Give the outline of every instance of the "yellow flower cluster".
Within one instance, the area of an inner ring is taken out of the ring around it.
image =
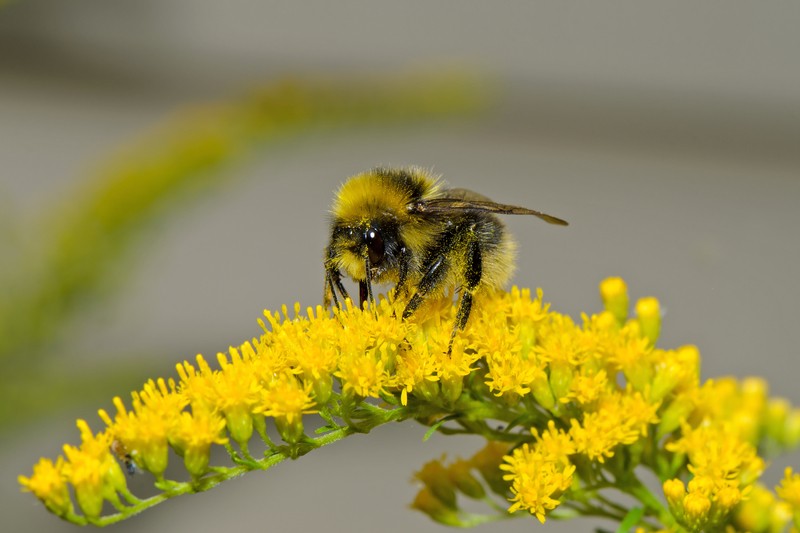
[[[658,300],[639,299],[634,319],[627,316],[629,303],[625,282],[613,277],[600,284],[605,311],[583,316],[580,324],[554,311],[527,290],[478,294],[467,328],[458,334],[449,355],[450,329],[455,312],[451,298],[427,302],[409,322],[397,318],[403,303],[382,299],[373,309],[346,308],[332,314],[322,308],[266,313],[261,336],[217,356],[215,368],[202,357],[177,365],[178,380],[153,380],[132,395],[131,408],[115,397],[116,416],[99,411],[106,428],[96,435],[80,420],[81,447],[66,446],[56,462],[43,458],[20,483],[45,503],[49,510],[76,523],[111,524],[175,495],[200,491],[249,470],[270,468],[275,463],[387,422],[413,418],[445,434],[477,434],[487,439],[487,446],[470,460],[428,463],[416,477],[424,484],[413,506],[447,525],[472,525],[489,519],[462,512],[456,495],[484,500],[501,495],[510,512],[527,511],[543,522],[563,505],[577,513],[624,519],[622,507],[601,495],[604,490],[622,491],[639,500],[647,511],[643,516],[674,530],[698,531],[738,522],[765,464],[755,451],[767,439],[780,449],[795,446],[800,440],[800,414],[781,400],[768,400],[763,382],[726,380],[699,382],[700,356],[693,345],[667,351],[656,347],[661,324]],[[144,501],[130,495],[118,458],[129,470],[152,473],[162,494]],[[787,473],[774,509],[800,509],[800,476]],[[665,506],[637,480],[635,468],[647,468],[664,481]],[[182,458],[189,480],[167,480],[164,476],[172,451]],[[234,465],[209,465],[210,450],[224,445]],[[306,434],[303,418],[315,413],[324,423],[313,438]],[[262,458],[253,457],[248,448],[255,433],[267,447]],[[118,512],[102,517],[103,502],[109,502]]]
[[[683,390],[674,400],[673,405],[682,405],[685,414],[678,434],[664,445],[666,450],[675,453],[677,458],[687,459],[688,483],[678,478],[667,479],[662,486],[670,510],[680,524],[689,531],[707,531],[731,522],[741,531],[782,531],[793,516],[787,510],[787,502],[791,505],[791,472],[787,470],[787,477],[776,491],[783,501],[777,500],[773,494],[756,483],[766,466],[763,458],[758,455],[759,449],[776,448],[794,448],[800,438],[797,425],[798,410],[790,411],[785,400],[768,398],[766,384],[760,379],[750,378],[740,382],[731,378],[708,381],[692,389]]]
[[[686,487],[680,479],[669,479],[664,484],[664,492],[672,512],[689,531],[705,531],[719,527],[738,503],[749,494],[752,484],[763,471],[764,461],[756,455],[755,447],[741,440],[737,432],[728,425],[709,421],[696,428],[684,423],[681,437],[666,446],[667,450],[687,456],[689,461],[688,468],[693,477]]]
[[[563,431],[557,430],[552,419],[541,438],[535,428],[532,432],[537,441],[531,445],[525,443],[505,458],[507,463],[499,466],[510,473],[503,478],[512,482],[511,488],[513,505],[508,510],[512,513],[519,509],[527,509],[544,524],[546,512],[552,510],[560,504],[558,498],[572,485],[572,476],[576,467],[570,463],[569,456],[577,452],[574,440]]]
[[[513,420],[531,426],[532,440],[514,440],[506,433],[487,437],[510,442],[501,468],[510,491],[511,511],[526,510],[542,521],[563,502],[583,514],[611,517],[616,509],[601,498],[595,506],[570,502],[570,495],[583,502],[599,489],[614,488],[643,500],[670,530],[705,531],[741,522],[739,511],[766,465],[756,450],[767,434],[784,449],[796,446],[800,437],[797,426],[799,413],[782,400],[768,400],[764,381],[750,378],[741,382],[728,378],[702,383],[699,378],[700,355],[694,345],[666,351],[655,346],[661,326],[658,300],[646,297],[637,302],[635,318],[626,317],[629,304],[625,283],[620,278],[608,278],[600,287],[606,310],[594,316],[583,316],[583,326],[543,307],[516,316],[490,305],[483,308],[484,315],[515,316],[505,329],[500,324],[475,340],[484,353],[487,387],[495,395],[528,405],[529,421]],[[666,481],[663,486],[670,516],[644,496],[642,486],[621,481],[637,466],[649,468]],[[465,525],[476,521],[440,500],[437,507],[430,503],[436,495],[426,482],[421,494],[428,509],[437,509],[433,519],[446,518],[446,523]],[[780,523],[781,528],[745,528],[741,531],[780,531],[790,515],[777,502],[770,515],[771,524]],[[791,500],[787,493],[800,494],[800,477],[788,475],[779,494],[785,502]],[[608,463],[622,452],[622,461]],[[482,316],[482,323],[492,321],[491,316]],[[515,312],[523,298],[511,305]],[[619,480],[615,483],[606,482],[612,476]]]

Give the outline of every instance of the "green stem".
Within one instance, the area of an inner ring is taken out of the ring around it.
[[[652,492],[639,481],[635,479],[629,479],[627,483],[621,484],[618,489],[634,497],[644,505],[646,515],[655,516],[667,529],[679,531],[682,530],[670,512]]]
[[[208,474],[204,477],[188,482],[164,481],[164,492],[140,501],[118,513],[97,518],[91,520],[83,516],[72,514],[65,517],[71,522],[81,525],[89,523],[99,526],[105,526],[119,522],[174,497],[186,494],[203,492],[210,489],[223,482],[234,478],[254,470],[266,470],[289,458],[289,454],[282,451],[259,460],[248,461],[244,464],[240,464],[230,467],[214,467],[213,473]],[[317,448],[334,443],[356,432],[354,428],[344,427],[325,434],[312,440]],[[375,408],[382,412],[382,416],[375,416],[365,422],[371,429],[383,423],[402,418],[401,410],[382,410]]]
[[[575,502],[566,501],[560,506],[562,507],[574,510],[577,514],[577,516],[595,516],[609,519],[616,522],[620,522],[624,517],[626,513],[617,513],[589,504],[579,504]]]

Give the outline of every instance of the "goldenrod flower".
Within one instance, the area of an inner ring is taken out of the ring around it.
[[[200,354],[196,358],[197,368],[186,362],[176,367],[181,380],[181,395],[193,406],[204,409],[207,413],[218,412],[224,416],[227,428],[233,440],[243,446],[252,437],[253,429],[252,411],[257,403],[260,389],[258,385],[259,376],[254,367],[254,351],[248,342],[241,346],[241,354],[236,348],[230,348],[230,360],[223,354],[218,354],[217,360],[220,366],[220,371],[214,371]]]
[[[223,435],[226,426],[225,419],[221,417],[219,413],[202,404],[193,404],[191,412],[181,412],[177,423],[170,436],[169,443],[178,454],[184,456],[184,464],[188,472],[195,477],[203,475],[207,472],[210,452],[210,447],[214,444],[226,444],[229,440]]]
[[[786,531],[786,527],[792,519],[792,507],[784,501],[779,500],[776,495],[760,484],[755,484],[745,500],[741,502],[732,515],[732,523],[738,531],[773,533]]]
[[[616,392],[604,396],[598,403],[596,408],[585,414],[582,421],[572,419],[569,433],[574,442],[578,452],[586,455],[592,460],[603,462],[614,455],[614,449],[621,444],[632,444],[647,434],[649,426],[658,421],[656,412],[659,405],[648,403],[640,393]]]
[[[785,475],[780,485],[777,487],[776,492],[780,498],[790,504],[795,509],[800,510],[800,474],[794,473],[792,467],[787,467],[785,470]]]
[[[266,384],[261,394],[261,403],[254,409],[255,413],[262,413],[273,418],[283,439],[287,442],[294,443],[298,441],[303,434],[302,415],[315,412],[313,408],[315,403],[312,397],[312,384],[304,383],[292,374],[288,373],[283,373],[274,377]]]
[[[146,383],[141,391],[132,393],[133,413],[128,411],[118,396],[113,401],[118,413],[113,422],[108,414],[103,410],[99,410],[99,415],[110,428],[110,436],[124,444],[131,454],[135,463],[160,478],[167,466],[168,448],[168,437],[187,401],[185,397],[177,392],[175,382],[171,379],[168,385],[162,378],[155,382],[151,380]]]
[[[540,433],[536,428],[532,428],[531,432],[536,440],[539,453],[545,458],[552,461],[561,462],[568,466],[570,462],[569,457],[577,452],[577,448],[570,434],[563,430],[557,428],[554,420],[548,421],[547,429]]]
[[[546,513],[556,508],[560,504],[559,497],[572,485],[572,476],[576,467],[570,463],[566,455],[554,455],[551,450],[536,444],[530,445],[526,443],[514,450],[511,455],[505,457],[506,464],[500,465],[500,469],[510,472],[503,478],[511,483],[512,504],[508,511],[512,513],[518,510],[526,510],[537,517],[540,522],[544,523]]]
[[[784,474],[784,478],[776,489],[776,493],[786,508],[786,514],[792,517],[795,529],[800,529],[800,474],[794,473],[792,467],[786,467]]]
[[[39,461],[31,477],[18,478],[24,489],[32,492],[53,512],[76,523],[107,524],[126,518],[169,497],[204,490],[249,470],[262,469],[390,421],[414,419],[443,434],[470,434],[485,438],[486,446],[469,460],[431,461],[415,477],[424,484],[412,506],[446,525],[469,526],[524,510],[541,521],[577,513],[615,519],[642,530],[705,531],[750,524],[749,531],[770,531],[800,507],[800,478],[789,470],[767,512],[755,511],[750,502],[764,496],[757,482],[766,464],[757,451],[766,443],[778,451],[800,441],[800,411],[769,397],[764,381],[726,378],[700,383],[700,352],[692,345],[667,350],[656,345],[660,324],[659,304],[653,299],[640,300],[634,317],[629,318],[627,288],[619,278],[601,284],[606,310],[576,320],[555,312],[527,289],[480,293],[468,326],[457,335],[448,354],[454,309],[451,297],[428,301],[408,322],[396,317],[403,304],[382,298],[373,308],[358,309],[349,302],[332,314],[321,308],[265,313],[264,334],[218,355],[214,366],[203,357],[177,365],[178,379],[151,380],[133,394],[130,408],[114,397],[115,416],[99,411],[107,427],[96,435],[80,420],[81,446],[64,446],[65,457]],[[144,501],[129,495],[120,461],[130,470],[152,474],[160,494]],[[182,458],[190,481],[165,479],[170,447]],[[505,507],[503,514],[475,515],[459,505],[463,496],[485,503],[491,513]],[[637,477],[643,469],[662,480],[663,498],[651,493]],[[231,462],[211,465],[211,449],[224,446]],[[266,448],[263,458],[253,457],[247,449],[255,434]],[[621,492],[636,500],[638,512],[614,501],[612,495]],[[319,417],[315,435],[305,434],[304,418]],[[270,438],[269,423],[274,425],[281,441]],[[101,516],[106,501],[117,513]]]
[[[72,503],[70,499],[67,481],[64,472],[63,457],[59,457],[56,463],[47,458],[41,458],[33,468],[33,474],[29,477],[19,475],[18,480],[24,490],[30,491],[45,504],[50,511],[59,516],[65,515],[72,510]]]
[[[686,455],[689,461],[688,470],[693,476],[688,486],[688,492],[680,503],[671,502],[677,515],[682,523],[693,531],[703,531],[713,527],[717,527],[726,520],[733,509],[751,491],[751,486],[760,475],[764,467],[763,459],[757,456],[755,448],[750,444],[742,439],[735,426],[729,423],[717,423],[705,422],[696,428],[684,423],[681,438],[666,445],[667,450]]]

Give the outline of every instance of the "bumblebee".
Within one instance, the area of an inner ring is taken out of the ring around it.
[[[346,300],[349,296],[342,282],[342,272],[358,283],[361,306],[368,301],[374,305],[373,284],[395,283],[395,296],[407,298],[402,318],[408,320],[426,299],[444,293],[445,289],[455,287],[460,293],[460,300],[450,340],[450,350],[457,332],[466,326],[471,310],[474,294],[483,288],[501,288],[513,273],[516,244],[496,214],[533,215],[549,223],[565,226],[567,221],[532,209],[496,203],[477,193],[465,189],[445,188],[439,178],[418,167],[398,168],[379,167],[349,178],[340,188],[333,203],[330,241],[325,251],[324,263],[325,271],[324,306],[340,306],[339,297]]]

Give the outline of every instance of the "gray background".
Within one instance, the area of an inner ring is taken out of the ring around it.
[[[570,228],[555,228],[531,219],[507,220],[521,246],[516,284],[542,287],[556,309],[571,314],[598,309],[597,284],[606,275],[622,275],[635,298],[655,294],[666,308],[661,345],[698,344],[703,355],[703,375],[766,375],[774,393],[797,402],[797,355],[800,169],[800,4],[789,2],[554,3],[386,2],[118,1],[28,1],[15,2],[0,12],[0,145],[2,209],[28,221],[53,205],[105,155],[155,124],[176,106],[231,95],[243,87],[294,72],[375,73],[413,65],[459,64],[487,71],[506,87],[499,107],[487,117],[473,122],[321,136],[259,157],[236,169],[239,184],[197,202],[148,238],[118,299],[104,310],[86,310],[57,350],[63,361],[90,368],[94,360],[134,353],[165,361],[164,374],[176,362],[200,352],[210,356],[259,332],[255,320],[263,310],[294,301],[317,304],[321,293],[320,255],[326,236],[325,214],[333,191],[345,177],[378,164],[416,164],[434,168],[455,185],[489,193],[494,199],[538,208],[571,221]],[[226,528],[289,531],[445,531],[406,507],[416,490],[407,480],[422,463],[443,453],[470,455],[478,442],[437,437],[422,444],[423,427],[407,422],[353,438],[262,474],[257,472],[201,495],[179,498],[111,529],[115,531],[218,531]],[[75,417],[87,417],[96,428],[95,404],[64,410],[4,436],[0,448],[0,517],[9,531],[73,530],[47,513],[31,496],[19,494],[15,475],[27,472],[39,456],[56,456],[61,442],[76,442]],[[482,529],[524,531],[539,525],[525,518]],[[586,530],[593,522],[547,523],[551,530]],[[775,464],[768,480],[778,479],[781,467]]]

